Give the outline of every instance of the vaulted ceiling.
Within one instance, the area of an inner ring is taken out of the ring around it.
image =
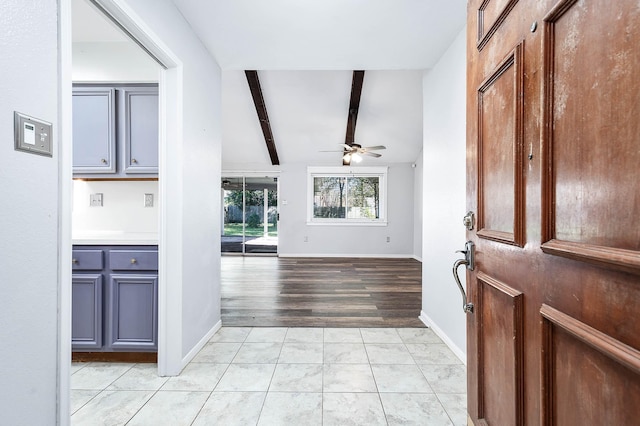
[[[416,161],[422,145],[422,75],[433,66],[464,27],[466,8],[466,0],[172,0],[222,68],[223,168],[268,169],[271,161],[244,71],[257,70],[280,164],[340,165],[342,156],[338,151],[345,139],[353,70],[366,70],[364,79],[354,141],[363,146],[386,145],[382,159],[366,158],[367,166]],[[96,41],[102,37],[116,37],[96,34],[99,24],[76,25],[76,8],[84,10],[86,5],[75,5],[86,0],[74,0],[74,38],[79,41]]]

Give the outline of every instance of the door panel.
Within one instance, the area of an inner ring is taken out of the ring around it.
[[[484,45],[488,42],[491,36],[495,33],[497,29],[505,20],[511,10],[518,0],[484,0],[478,8],[477,12],[478,20],[478,49],[481,50]]]
[[[523,366],[523,297],[522,293],[505,284],[482,273],[478,273],[478,303],[476,313],[481,325],[478,331],[478,385],[479,417],[488,420],[491,424],[514,425],[522,423],[524,402],[524,394],[522,370]],[[504,315],[510,311],[512,315]]]
[[[543,305],[541,312],[544,319],[544,335],[543,350],[546,355],[543,364],[543,387],[549,390],[543,404],[546,424],[575,425],[598,424],[625,425],[637,423],[637,408],[640,403],[640,352],[547,305]],[[607,406],[607,410],[600,410],[601,405]]]
[[[478,32],[468,31],[467,132],[467,209],[478,213],[478,225],[466,235],[476,246],[475,269],[467,274],[468,296],[476,309],[467,316],[468,412],[475,424],[634,424],[640,416],[640,316],[640,227],[635,219],[640,209],[640,84],[637,72],[640,67],[640,8],[637,2],[610,2],[602,0],[521,0],[514,2],[491,0],[470,0],[468,8],[468,29],[478,28]]]
[[[487,79],[483,82],[478,91],[478,165],[479,169],[478,178],[479,203],[478,220],[479,236],[486,238],[521,246],[523,242],[523,210],[524,206],[523,185],[522,135],[523,87],[522,62],[523,47],[520,43]]]
[[[625,12],[605,2],[585,2],[563,1],[558,3],[545,19],[545,81],[549,82],[546,88],[545,119],[554,123],[545,133],[546,156],[545,161],[549,173],[544,176],[548,202],[545,211],[548,228],[545,238],[583,244],[587,246],[601,246],[614,249],[632,250],[640,254],[640,231],[634,212],[640,211],[640,196],[629,172],[640,165],[640,151],[637,137],[640,132],[640,105],[638,92],[640,88],[637,72],[640,67],[640,56],[637,52],[637,37],[631,37],[631,29],[640,19],[640,10],[637,6]],[[595,22],[612,23],[614,27],[591,24]]]

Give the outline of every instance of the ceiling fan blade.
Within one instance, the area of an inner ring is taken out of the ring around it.
[[[361,153],[361,154],[378,158],[382,156],[381,154],[365,151]]]
[[[362,148],[365,149],[367,151],[379,150],[383,150],[387,148],[384,146],[372,146],[370,147],[366,147]]]
[[[343,150],[322,150],[317,152],[341,152],[341,153],[345,151]]]

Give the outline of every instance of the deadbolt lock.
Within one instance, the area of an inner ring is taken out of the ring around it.
[[[466,229],[470,231],[473,230],[474,226],[475,217],[473,212],[472,211],[468,211],[464,217],[463,220],[463,224],[466,228]]]

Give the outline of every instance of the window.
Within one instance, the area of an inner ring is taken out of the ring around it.
[[[324,168],[308,167],[309,190],[308,223],[316,224],[386,224],[386,214],[385,201],[387,168],[360,168],[356,171],[342,168]]]

